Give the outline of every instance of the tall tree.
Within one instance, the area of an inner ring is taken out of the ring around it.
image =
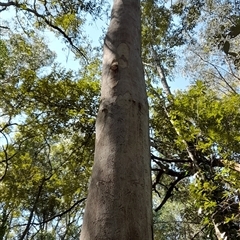
[[[110,25],[105,38],[104,48],[102,82],[101,93],[101,101],[96,124],[96,133],[95,154],[93,170],[80,239],[84,240],[103,239],[122,239],[141,240],[152,239],[151,189],[150,164],[150,156],[148,126],[148,106],[142,65],[141,60],[141,41],[140,0],[115,0],[113,6]]]
[[[96,113],[97,96],[99,91],[98,74],[98,61],[91,62],[77,74],[62,67],[57,63],[53,53],[48,48],[43,39],[35,35],[30,38],[26,38],[19,34],[5,35],[6,40],[0,40],[0,134],[0,240],[13,239],[63,239],[67,240],[79,238],[79,220],[82,216],[83,203],[85,199],[88,180],[92,163],[92,154],[94,146],[94,125]]]

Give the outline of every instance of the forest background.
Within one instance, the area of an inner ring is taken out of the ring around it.
[[[110,3],[102,1],[0,1],[0,131],[1,136],[0,163],[0,239],[78,239],[81,227],[84,207],[94,154],[95,122],[98,106],[101,74],[102,40],[91,42],[88,30],[101,20],[104,26],[108,23]],[[240,126],[240,98],[239,94],[240,68],[240,3],[236,1],[204,1],[200,0],[164,1],[143,0],[142,5],[142,60],[144,67],[150,110],[150,127],[154,228],[154,239],[240,239],[240,214],[239,210],[240,164],[239,154]],[[66,58],[59,63],[58,50],[53,51],[48,38],[52,33],[66,50]],[[173,92],[170,86],[173,81],[179,86],[184,77],[190,81],[190,86],[183,90]],[[66,68],[67,58],[75,58],[74,67]]]

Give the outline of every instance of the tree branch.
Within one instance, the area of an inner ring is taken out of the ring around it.
[[[165,162],[169,162],[182,163],[188,163],[192,162],[191,160],[187,159],[177,159],[173,158],[169,159],[158,157],[152,154],[151,155],[151,159]]]
[[[6,2],[0,2],[0,6],[4,7],[0,11],[7,9],[7,7],[13,6],[23,11],[25,11],[31,13],[36,16],[36,17],[41,19],[44,20],[45,23],[53,29],[60,33],[69,43],[71,47],[79,53],[80,53],[80,55],[84,57],[85,60],[87,60],[87,58],[79,48],[73,43],[72,38],[67,35],[61,28],[55,25],[43,15],[36,11],[36,7],[35,9],[32,9],[28,7],[24,6],[24,8],[23,9],[22,4],[20,4],[16,1],[17,2],[10,1]]]
[[[172,193],[178,182],[179,182],[186,177],[190,176],[188,174],[187,176],[184,172],[184,176],[183,174],[182,176],[177,178],[176,180],[171,183],[169,188],[168,189],[166,194],[160,205],[155,209],[155,212],[159,211],[171,196],[173,196],[173,194]]]
[[[159,169],[158,172],[158,174],[157,174],[155,182],[152,184],[152,187],[159,197],[160,197],[160,194],[156,188],[157,185],[160,181],[161,177],[163,174],[163,170]]]
[[[193,51],[192,52],[196,55],[204,62],[208,64],[214,68],[217,72],[226,85],[227,85],[234,94],[238,94],[237,93],[233,87],[229,84],[223,76],[221,72],[219,71],[218,67],[217,67],[212,63],[206,60],[199,54]],[[230,74],[227,70],[223,69],[221,69],[228,73]]]
[[[202,231],[203,233],[203,230],[209,225],[206,225],[203,227],[195,234],[194,235],[191,239],[192,240],[194,240]],[[199,224],[199,223],[198,222],[198,224]]]
[[[70,208],[66,210],[61,213],[57,214],[50,218],[45,221],[38,224],[33,224],[35,225],[39,225],[45,223],[46,223],[53,220],[54,219],[58,217],[61,217],[72,210],[72,209],[82,202],[86,200],[86,196],[85,198],[83,198],[74,203]]]
[[[30,228],[32,220],[36,207],[42,191],[43,187],[44,184],[46,180],[44,179],[43,179],[40,186],[39,186],[37,195],[35,199],[34,204],[31,210],[30,215],[28,219],[28,222],[25,229],[22,234],[22,236],[18,239],[20,240],[24,240],[24,239],[28,232]]]

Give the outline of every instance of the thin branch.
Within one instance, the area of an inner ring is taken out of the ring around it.
[[[167,82],[165,73],[162,66],[156,58],[155,61],[155,65],[150,64],[145,62],[143,62],[143,65],[148,66],[152,68],[155,68],[157,71],[164,90],[166,92],[167,96],[171,96],[172,94],[170,90],[170,88]],[[156,53],[155,54],[156,56]]]
[[[229,59],[226,55],[225,58],[225,60],[227,63],[233,77],[234,77],[238,80],[240,80],[240,77],[235,74],[232,68],[232,66],[230,62],[229,63]]]
[[[154,171],[161,171],[165,174],[175,177],[180,177],[186,173],[184,172],[177,172],[170,169],[165,168],[165,169],[152,168],[151,170]]]
[[[152,68],[155,68],[155,66],[151,64],[145,62],[141,62],[144,64],[142,65],[148,66]]]
[[[177,159],[173,158],[169,159],[158,157],[152,154],[151,155],[151,159],[165,162],[169,162],[173,163],[171,162],[180,163],[188,163],[192,162],[191,160],[187,159]]]
[[[171,183],[169,188],[168,189],[166,194],[160,205],[155,209],[155,212],[159,211],[171,196],[173,196],[173,193],[172,193],[174,189],[178,183],[179,182],[186,177],[190,176],[188,174],[187,176],[184,172],[184,176],[183,174],[182,176],[177,178],[176,180]]]
[[[52,217],[41,223],[39,223],[39,225],[45,223],[46,223],[53,220],[54,219],[58,217],[62,217],[64,215],[69,212],[79,204],[86,200],[88,198],[84,197],[86,198],[83,198],[74,203],[71,207],[63,212],[53,216],[54,217]]]
[[[3,7],[0,11],[1,12],[5,11],[7,8],[8,7]]]
[[[225,83],[232,91],[233,93],[237,94],[237,92],[233,88],[226,80],[223,76],[221,72],[219,71],[218,67],[217,67],[212,63],[206,60],[199,54],[193,51],[192,52],[196,55],[204,62],[212,66],[217,72],[221,78]],[[228,73],[230,74],[227,70],[223,69],[221,69]]]
[[[5,167],[4,172],[0,178],[0,181],[2,181],[5,177],[7,173],[9,165],[8,159],[4,160],[6,161],[1,161],[2,164],[6,166]],[[5,158],[7,155],[7,154],[4,148],[4,152]]]
[[[221,224],[216,223],[214,219],[212,217],[212,222],[214,226],[215,233],[217,237],[218,240],[223,240],[224,234],[223,232],[222,234],[218,226]]]
[[[230,164],[229,168],[235,171],[240,172],[240,164],[235,162],[234,162]],[[228,163],[228,161],[226,160],[220,159],[222,160],[218,160],[219,162],[218,161],[218,166],[223,167],[225,167]]]
[[[37,17],[43,20],[49,26],[60,33],[69,43],[71,47],[79,53],[80,53],[80,55],[84,57],[85,60],[87,60],[87,58],[79,48],[73,43],[72,38],[67,35],[61,28],[55,25],[43,15],[36,11],[36,9],[32,9],[28,7],[26,7],[22,8],[22,4],[17,3],[19,2],[7,1],[9,2],[0,2],[0,6],[4,7],[5,8],[12,6],[13,6],[19,9],[33,14]]]
[[[0,25],[0,28],[4,29],[8,29],[9,31],[10,28],[6,26]],[[1,12],[1,11],[0,10],[0,12]]]
[[[226,95],[226,92],[224,92],[224,88],[225,90],[229,90],[227,86],[225,85],[224,84],[225,81],[221,82],[218,82],[218,85],[220,85],[222,89],[219,89],[219,91],[220,91],[224,94]],[[222,80],[222,78],[215,73],[211,72],[206,73],[209,75],[211,75],[217,79]]]
[[[71,207],[64,211],[60,213],[55,215],[44,221],[36,223],[34,222],[31,223],[31,225],[38,226],[36,225],[41,225],[49,222],[53,220],[58,217],[61,217],[72,210],[75,207],[82,202],[86,200],[86,196],[85,198],[83,198],[74,203]],[[12,226],[14,227],[20,227],[28,225],[29,224],[18,224],[16,225]]]
[[[163,174],[163,170],[161,169],[160,169],[156,177],[156,179],[154,183],[153,182],[152,187],[159,197],[161,197],[160,194],[156,188],[157,184],[159,183],[161,178]]]
[[[191,239],[192,240],[194,240],[202,231],[203,233],[203,230],[209,225],[206,225],[199,230]]]
[[[46,180],[44,179],[43,179],[40,186],[39,186],[37,195],[34,202],[33,206],[31,210],[30,215],[28,219],[28,221],[25,229],[22,234],[22,236],[18,239],[20,240],[24,240],[24,239],[28,232],[30,228],[32,221],[33,216],[36,209],[37,204],[41,194],[43,187],[44,184]]]

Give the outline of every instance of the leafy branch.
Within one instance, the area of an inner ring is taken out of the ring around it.
[[[32,14],[38,18],[42,19],[46,24],[48,26],[62,35],[74,50],[80,54],[86,61],[87,59],[87,58],[83,52],[73,43],[73,39],[61,28],[53,23],[50,19],[49,15],[50,15],[49,11],[47,11],[47,15],[44,15],[40,13],[36,10],[36,7],[32,8],[27,7],[27,5],[18,3],[18,1],[9,1],[7,2],[0,2],[0,6],[3,8],[0,11],[0,12],[6,10],[7,8],[12,6],[18,9]],[[46,4],[45,7],[46,9]],[[5,28],[7,28],[6,26]]]

